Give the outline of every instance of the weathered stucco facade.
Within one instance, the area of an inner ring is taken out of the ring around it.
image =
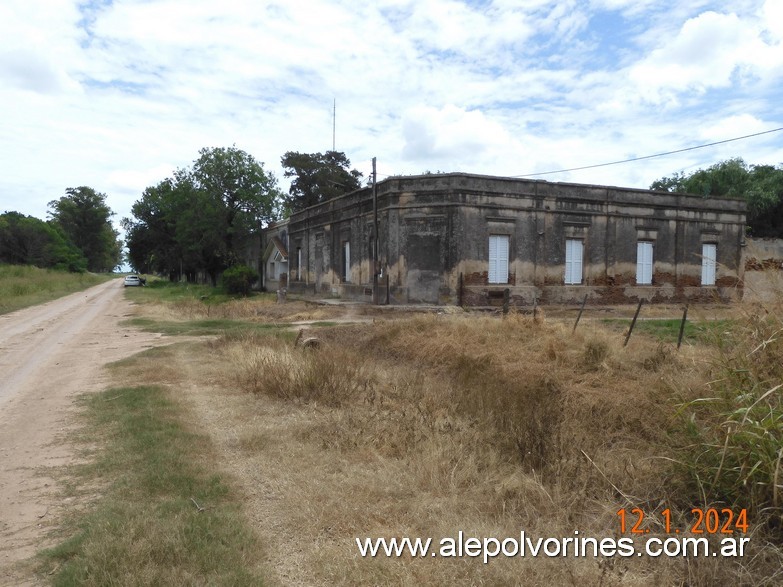
[[[453,173],[389,178],[377,184],[375,199],[371,188],[365,188],[292,215],[287,224],[288,290],[367,300],[373,299],[374,270],[378,270],[376,293],[378,303],[425,303],[481,306],[498,304],[507,288],[513,304],[581,302],[586,294],[590,303],[618,303],[638,301],[729,300],[741,296],[743,266],[741,260],[745,218],[745,202],[613,187],[560,183]],[[281,226],[265,233],[262,251],[275,252],[270,239],[281,231]],[[377,263],[374,255],[373,217],[378,220]]]

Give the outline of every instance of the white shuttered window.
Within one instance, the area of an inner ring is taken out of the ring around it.
[[[636,281],[637,285],[647,285],[652,284],[653,266],[653,242],[641,241],[637,245],[637,268]]]
[[[509,237],[506,235],[490,235],[489,240],[489,261],[488,282],[493,283],[504,284],[508,283],[509,251]]]
[[[583,240],[567,239],[566,244],[565,275],[565,284],[581,284],[583,275]]]
[[[717,248],[716,244],[703,244],[702,249],[702,269],[701,284],[704,286],[713,286],[716,282],[716,272]]]
[[[343,245],[343,260],[344,266],[343,268],[344,272],[343,276],[344,282],[351,282],[351,263],[350,242],[346,240]]]

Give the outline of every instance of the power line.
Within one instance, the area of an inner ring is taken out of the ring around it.
[[[752,134],[714,142],[677,150],[639,157],[605,163],[560,170],[526,174],[509,176],[510,177],[519,178],[530,177],[554,174],[598,168],[649,159],[690,151],[745,139],[776,132],[782,131],[783,127],[778,128]]]

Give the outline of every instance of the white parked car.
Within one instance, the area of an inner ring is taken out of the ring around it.
[[[129,275],[124,278],[124,287],[135,286],[142,286],[143,282],[138,275]]]

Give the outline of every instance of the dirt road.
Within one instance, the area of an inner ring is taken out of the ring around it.
[[[103,366],[107,363],[128,356],[151,346],[159,336],[120,326],[119,322],[132,313],[131,303],[124,299],[122,280],[115,280],[43,305],[0,316],[0,586],[33,584],[34,579],[17,564],[31,556],[44,544],[49,525],[69,504],[57,496],[55,483],[50,476],[50,468],[66,464],[75,458],[74,450],[65,440],[65,434],[74,423],[74,400],[79,394],[101,388],[106,382]]]

